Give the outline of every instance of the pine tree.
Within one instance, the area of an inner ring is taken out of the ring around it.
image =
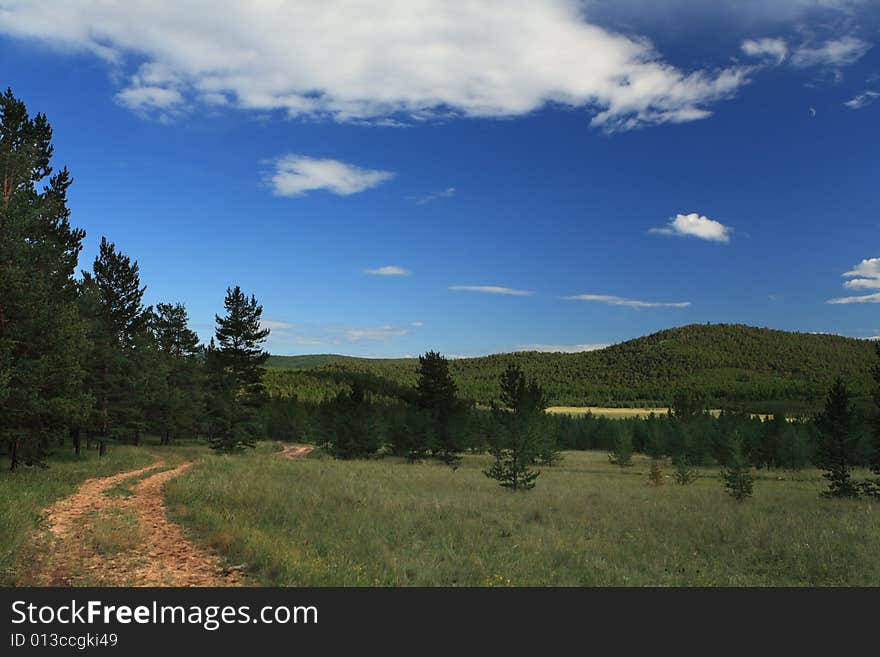
[[[103,237],[91,273],[83,272],[82,307],[91,313],[89,331],[91,352],[87,360],[89,389],[95,401],[92,427],[97,435],[100,456],[104,454],[108,441],[137,440],[144,428],[151,394],[143,377],[150,376],[147,351],[154,349],[148,332],[151,309],[145,307],[142,301],[146,287],[141,286],[138,263],[116,249],[115,244]]]
[[[75,303],[77,286],[73,276],[85,232],[70,225],[67,193],[72,181],[66,168],[52,176],[52,129],[43,113],[30,118],[24,103],[7,90],[0,98],[0,175],[2,179],[2,198],[0,202],[0,400],[3,410],[0,414],[0,443],[7,446],[12,470],[20,463],[40,463],[52,437],[63,436],[87,401],[82,388],[80,360],[83,344],[83,332]],[[45,183],[41,191],[35,185]]]
[[[616,434],[613,441],[612,446],[608,454],[608,459],[611,464],[617,465],[622,468],[632,466],[633,447],[631,434],[627,431],[621,431]]]
[[[213,427],[210,444],[212,448],[229,453],[248,447],[255,447],[255,441],[262,431],[258,410],[263,404],[266,392],[263,385],[264,365],[270,355],[261,348],[270,331],[261,327],[262,306],[258,304],[254,294],[248,298],[238,286],[227,289],[226,297],[224,302],[226,313],[223,317],[216,315],[216,338],[217,346],[212,353],[213,362],[209,372],[214,378],[212,386],[215,396],[212,402]]]
[[[370,404],[360,383],[356,380],[349,391],[340,391],[332,403],[333,426],[331,431],[330,450],[337,459],[365,458],[376,453],[379,447],[379,439],[370,417]]]
[[[871,468],[874,473],[880,475],[880,341],[876,346],[877,361],[872,369],[873,381],[874,381],[873,398],[876,408],[873,426]]]
[[[547,404],[543,391],[534,379],[528,382],[518,365],[510,364],[500,377],[501,405],[493,408],[501,432],[490,438],[490,446],[495,456],[495,463],[483,472],[487,477],[497,480],[501,486],[515,490],[528,490],[534,487],[539,472],[531,470],[530,466],[540,449],[541,444],[538,435],[537,419],[544,414]]]
[[[188,326],[188,316],[184,305],[159,303],[152,319],[152,328],[161,358],[161,365],[164,376],[164,384],[157,414],[156,426],[162,433],[161,444],[170,444],[172,435],[179,434],[195,435],[202,402],[199,338]]]
[[[729,465],[721,470],[721,476],[725,486],[729,493],[736,501],[741,502],[752,495],[753,487],[753,479],[749,461],[744,456],[739,445],[737,444],[731,459]]]
[[[823,475],[829,482],[829,489],[824,495],[831,497],[857,497],[859,493],[858,486],[851,480],[851,468],[855,461],[858,438],[855,431],[855,410],[848,391],[842,379],[838,377],[827,396],[824,411],[817,416],[816,425],[819,431],[819,438],[816,451],[816,466],[825,471]]]
[[[419,357],[418,379],[416,386],[416,404],[430,417],[430,427],[427,448],[449,465],[457,467],[460,461],[461,444],[455,431],[457,421],[462,410],[457,397],[457,388],[449,372],[448,361],[438,353],[433,351]]]
[[[660,458],[654,457],[651,460],[649,475],[649,484],[658,487],[664,484],[662,464]]]

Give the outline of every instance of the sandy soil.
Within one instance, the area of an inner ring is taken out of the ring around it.
[[[162,471],[163,461],[157,460],[152,466],[106,477],[87,480],[71,495],[56,502],[45,513],[46,529],[38,539],[34,558],[27,569],[32,584],[46,586],[234,586],[246,584],[242,567],[225,567],[219,557],[194,545],[177,524],[168,519],[162,490],[166,482],[190,468],[192,462]],[[96,540],[94,524],[108,518],[124,518],[132,525],[130,531],[121,531],[110,537],[124,546],[114,550],[112,542]],[[119,483],[133,490],[128,496],[106,494]]]
[[[310,453],[314,450],[314,446],[302,445],[290,445],[284,447],[281,451],[276,453],[279,457],[296,460],[305,458]]]

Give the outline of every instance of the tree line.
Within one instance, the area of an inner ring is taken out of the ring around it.
[[[259,412],[264,396],[262,365],[269,355],[260,348],[269,331],[260,327],[261,306],[237,286],[226,290],[225,315],[216,317],[216,335],[207,346],[200,345],[182,303],[162,303],[145,307],[139,266],[104,236],[91,269],[75,275],[86,232],[71,225],[67,194],[73,180],[67,168],[53,172],[52,129],[44,114],[29,115],[25,104],[8,89],[0,98],[0,166],[2,170],[2,204],[0,214],[0,442],[13,471],[21,464],[41,464],[51,446],[69,436],[72,448],[79,454],[83,442],[103,456],[109,443],[126,442],[137,444],[147,432],[159,434],[166,445],[175,436],[205,435],[214,447],[230,452],[250,444],[264,432]]]

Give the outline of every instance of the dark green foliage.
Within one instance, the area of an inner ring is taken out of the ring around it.
[[[158,303],[151,324],[158,353],[153,367],[162,378],[160,382],[154,382],[155,400],[152,414],[154,418],[153,427],[160,431],[162,444],[170,444],[173,435],[192,436],[197,435],[204,402],[201,354],[198,337],[188,326],[188,317],[184,304]]]
[[[43,113],[30,117],[24,103],[7,90],[0,98],[0,177],[3,181],[0,202],[0,409],[0,445],[5,446],[13,469],[20,463],[31,464],[40,463],[52,437],[64,434],[88,402],[83,392],[80,356],[83,345],[83,333],[76,306],[76,283],[73,277],[85,232],[70,225],[66,194],[72,181],[66,168],[52,176],[52,129]],[[36,183],[45,183],[42,190],[37,190]]]
[[[428,352],[419,358],[418,378],[415,386],[416,396],[416,404],[430,417],[430,425],[425,447],[449,465],[457,466],[460,460],[461,442],[455,431],[455,426],[463,409],[457,398],[457,386],[450,375],[448,360],[436,352]]]
[[[538,421],[545,411],[546,403],[543,392],[535,380],[527,381],[521,369],[511,364],[500,376],[501,404],[493,407],[493,413],[496,419],[497,429],[489,438],[490,448],[496,459],[492,466],[484,471],[487,477],[497,480],[501,486],[514,490],[528,490],[534,487],[539,472],[531,470],[530,466],[537,457],[541,449]]]
[[[627,432],[619,432],[615,437],[610,451],[608,455],[609,462],[622,468],[632,466],[633,447],[631,435]]]
[[[229,453],[255,447],[256,439],[262,435],[264,427],[259,411],[265,400],[265,390],[263,384],[263,366],[269,355],[261,348],[270,331],[261,327],[262,306],[258,304],[254,294],[248,299],[239,286],[227,289],[224,303],[226,314],[216,316],[216,345],[213,340],[206,356],[207,371],[210,381],[210,398],[208,402],[209,427],[209,444],[216,450]]]
[[[867,400],[872,390],[871,375],[874,347],[870,342],[838,336],[788,332],[733,324],[696,324],[666,330],[600,350],[575,354],[522,352],[451,361],[449,366],[460,396],[487,406],[498,397],[498,378],[510,363],[518,364],[528,377],[535,377],[543,388],[550,405],[597,406],[662,406],[668,403],[671,391],[687,386],[704,394],[711,408],[732,408],[765,413],[783,411],[790,415],[808,414],[820,408],[826,391],[837,375],[844,378],[858,397]],[[273,357],[268,366],[297,368],[290,375],[328,373],[343,377],[354,372],[370,375],[400,388],[414,385],[419,363],[414,359],[365,359],[325,355],[301,357]]]
[[[736,501],[741,502],[752,495],[754,481],[751,472],[749,461],[742,453],[739,445],[736,445],[732,456],[729,465],[721,470],[721,477],[728,492]]]
[[[872,452],[870,465],[873,472],[880,475],[880,341],[876,345],[876,358],[872,369],[873,383],[873,389],[872,394],[875,406],[872,436]]]
[[[155,373],[143,368],[152,368],[155,363],[155,345],[149,332],[151,309],[145,308],[142,301],[146,287],[141,287],[138,263],[117,250],[114,244],[102,237],[99,253],[93,264],[93,273],[83,272],[81,309],[84,316],[88,318],[89,353],[87,360],[87,387],[94,400],[93,412],[86,425],[95,433],[102,453],[108,442],[131,441],[135,443],[145,427],[148,408],[152,401],[151,381],[143,379]]]
[[[327,417],[331,418],[328,440],[330,451],[336,458],[344,459],[366,458],[376,453],[380,445],[380,439],[375,427],[371,421],[371,407],[363,391],[358,385],[354,385],[349,393],[341,392],[330,402]]]
[[[856,416],[849,392],[842,380],[837,379],[828,394],[824,411],[816,417],[816,423],[819,433],[819,438],[816,450],[816,465],[826,472],[822,475],[829,481],[829,489],[825,495],[832,497],[857,497],[859,492],[851,477],[851,469],[856,460],[857,444],[857,435],[855,431]]]
[[[676,483],[680,485],[688,485],[694,482],[699,476],[696,470],[692,468],[686,459],[679,459],[676,463],[675,471],[673,476]]]

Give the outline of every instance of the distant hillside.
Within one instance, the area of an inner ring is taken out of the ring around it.
[[[873,342],[832,335],[799,333],[729,324],[695,324],[658,332],[597,351],[570,354],[558,353],[524,352],[450,361],[450,368],[462,396],[486,403],[498,397],[497,378],[509,362],[518,362],[530,376],[535,376],[545,388],[553,405],[664,405],[678,386],[692,386],[706,393],[716,406],[749,405],[752,409],[785,407],[817,408],[835,376],[843,376],[857,396],[868,397],[871,384],[870,370],[877,359]],[[309,398],[320,389],[325,393],[340,388],[351,376],[362,376],[369,383],[385,386],[382,393],[411,386],[415,383],[417,359],[378,360],[324,355],[295,357],[272,357],[270,367],[296,369],[300,374],[276,372],[270,375],[275,384],[284,385],[288,392],[299,389],[300,398]]]

